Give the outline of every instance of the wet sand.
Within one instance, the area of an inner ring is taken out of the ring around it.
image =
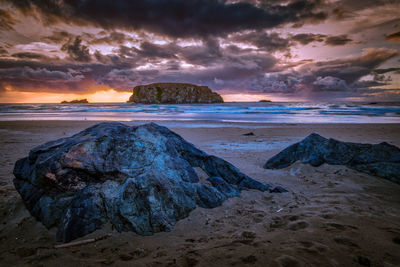
[[[197,208],[186,218],[178,222],[173,231],[160,233],[150,236],[140,236],[132,232],[118,233],[107,226],[79,240],[111,234],[110,238],[93,243],[71,248],[55,249],[55,229],[48,230],[33,218],[25,208],[12,183],[12,170],[16,160],[27,155],[30,149],[44,142],[71,135],[98,122],[82,121],[12,121],[0,123],[0,266],[53,266],[61,264],[65,266],[97,266],[101,265],[122,266],[291,266],[400,266],[400,185],[339,166],[323,165],[317,168],[298,163],[281,170],[266,170],[261,167],[269,158],[290,144],[299,141],[312,132],[344,141],[371,143],[387,142],[400,147],[400,124],[270,124],[258,129],[254,124],[247,124],[242,127],[206,127],[192,128],[175,126],[171,128],[187,140],[208,153],[221,157],[237,166],[241,171],[260,181],[285,187],[290,193],[274,194],[252,191],[243,191],[240,198],[229,198],[222,206],[212,209]],[[253,131],[251,136],[242,135]]]

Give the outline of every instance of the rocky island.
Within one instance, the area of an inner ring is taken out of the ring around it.
[[[87,99],[75,99],[77,100],[67,101],[62,101],[61,104],[85,104],[89,103]]]
[[[192,84],[184,83],[152,83],[154,84],[136,86],[133,90],[133,95],[129,98],[128,102],[147,104],[181,104],[204,103],[222,103],[224,102],[221,96],[210,89],[206,86],[200,86]]]

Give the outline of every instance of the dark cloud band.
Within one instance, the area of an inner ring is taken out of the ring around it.
[[[286,23],[302,23],[307,20],[320,21],[326,19],[326,14],[318,10],[319,0],[298,0],[285,5],[279,5],[265,4],[259,7],[246,2],[229,3],[223,0],[144,0],[138,1],[116,0],[29,0],[9,1],[26,15],[39,13],[48,23],[65,22],[83,25],[88,24],[96,25],[106,29],[117,28],[132,30],[142,29],[163,35],[175,37],[195,37],[220,36],[230,33],[250,29],[256,29],[271,28]]]

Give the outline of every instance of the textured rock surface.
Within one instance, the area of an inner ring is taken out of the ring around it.
[[[271,169],[284,168],[300,160],[313,166],[319,166],[324,163],[335,165],[345,165],[350,168],[372,175],[387,179],[393,182],[400,184],[400,149],[394,146],[384,142],[379,144],[363,144],[338,141],[334,139],[327,139],[317,134],[313,133],[300,142],[292,145],[288,147],[267,161],[263,168]]]
[[[136,86],[133,91],[132,95],[128,101],[129,102],[148,104],[157,104],[161,103],[170,104],[199,103],[223,103],[223,99],[220,95],[216,93],[211,91],[207,86],[199,86],[191,84],[179,83],[152,83],[154,84]]]
[[[73,136],[46,143],[31,150],[28,157],[18,160],[14,169],[14,184],[30,213],[47,227],[58,227],[57,239],[66,242],[94,231],[106,223],[110,223],[119,231],[133,231],[139,234],[148,235],[161,231],[170,231],[177,221],[187,216],[197,205],[206,208],[212,208],[221,204],[226,198],[239,196],[239,190],[248,189],[268,190],[272,192],[284,192],[283,188],[266,185],[256,181],[242,173],[234,166],[220,158],[206,154],[192,145],[170,130],[152,123],[135,127],[130,127],[120,123],[100,123]],[[205,183],[200,183],[194,168],[200,168],[209,176]]]

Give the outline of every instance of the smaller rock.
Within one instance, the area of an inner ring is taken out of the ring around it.
[[[284,168],[289,166],[297,161],[301,161],[317,167],[325,163],[333,165],[344,165],[352,169],[389,180],[396,183],[400,184],[400,149],[397,147],[384,142],[377,144],[366,144],[343,142],[333,139],[327,139],[315,133],[314,132],[300,142],[294,144],[288,147],[270,159],[265,163],[264,168],[269,169],[277,169]]]
[[[254,133],[252,132],[247,133],[243,134],[243,136],[254,136]]]
[[[85,104],[89,103],[87,99],[75,99],[77,100],[67,101],[62,101],[61,104]]]

